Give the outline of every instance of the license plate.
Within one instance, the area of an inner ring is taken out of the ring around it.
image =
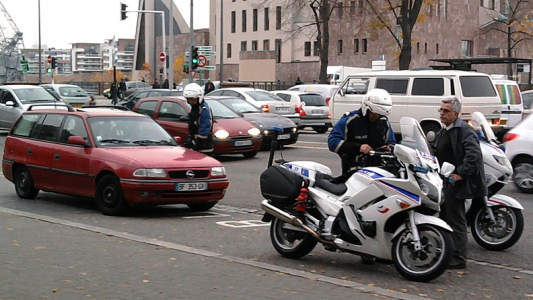
[[[323,114],[324,113],[323,110],[312,110],[311,113],[314,114]]]
[[[208,186],[207,182],[196,182],[194,183],[180,183],[176,184],[175,190],[178,191],[200,191],[207,190]]]
[[[276,112],[289,112],[290,108],[288,107],[276,107]]]
[[[250,140],[244,140],[240,141],[235,141],[234,145],[237,146],[248,146],[252,145],[252,141]]]
[[[278,135],[278,140],[289,139],[290,139],[290,134],[281,134],[283,135]]]

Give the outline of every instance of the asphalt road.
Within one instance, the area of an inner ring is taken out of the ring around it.
[[[262,199],[259,189],[259,176],[266,167],[268,160],[268,152],[260,152],[254,159],[247,159],[241,156],[222,156],[217,158],[225,165],[230,181],[230,186],[224,199],[213,209],[207,213],[192,213],[184,206],[176,205],[134,210],[125,217],[107,217],[98,212],[91,200],[42,192],[35,201],[22,200],[17,197],[12,184],[0,176],[0,208],[38,215],[133,235],[156,241],[179,244],[201,251],[209,251],[257,262],[270,264],[298,271],[304,271],[320,276],[362,284],[368,287],[398,292],[405,295],[405,299],[418,298],[445,299],[533,299],[533,262],[531,252],[533,245],[531,218],[533,209],[532,196],[520,193],[510,182],[500,193],[516,198],[524,207],[525,229],[521,239],[514,247],[502,252],[490,252],[477,245],[470,235],[469,240],[469,265],[466,271],[451,270],[429,283],[417,283],[407,281],[397,273],[393,266],[379,263],[373,266],[363,265],[358,256],[344,253],[330,253],[319,246],[309,255],[299,260],[291,260],[283,258],[277,254],[270,242],[268,225],[260,222],[262,215],[258,208]],[[337,157],[327,150],[326,141],[327,135],[304,130],[297,144],[276,153],[277,158],[281,155],[288,160],[306,160],[317,161],[329,166],[338,174],[341,167]],[[5,134],[0,136],[0,143],[3,149]],[[312,282],[307,284],[310,290],[314,287]]]

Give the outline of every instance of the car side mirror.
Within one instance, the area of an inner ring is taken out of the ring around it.
[[[183,139],[179,136],[174,136],[173,138],[181,147],[182,145]]]
[[[70,136],[67,140],[67,142],[68,144],[79,145],[86,147],[90,146],[89,145],[89,143],[81,136]]]
[[[338,94],[343,97],[344,97],[344,90],[340,88],[338,90]]]
[[[18,106],[14,101],[10,100],[9,100],[7,101],[6,101],[5,105],[8,106],[12,107],[16,107]]]
[[[433,143],[435,140],[436,136],[434,131],[429,131],[426,136],[428,142]]]
[[[445,177],[449,177],[455,169],[455,166],[447,162],[444,162],[441,168],[441,169],[440,173]]]

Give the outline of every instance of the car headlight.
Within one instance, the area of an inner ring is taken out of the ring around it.
[[[229,137],[229,132],[228,132],[225,130],[216,130],[218,131],[214,134],[216,138],[221,139],[225,139]]]
[[[211,172],[211,176],[224,176],[226,175],[225,168],[223,167],[212,167]]]
[[[259,129],[255,127],[250,129],[246,132],[254,137],[256,137],[260,135],[261,133]]]
[[[292,127],[292,132],[295,133],[299,130],[297,129],[299,128],[295,127],[293,129]]]
[[[166,173],[164,169],[138,169],[133,172],[133,176],[138,177],[147,177],[158,178],[162,178],[166,177]]]

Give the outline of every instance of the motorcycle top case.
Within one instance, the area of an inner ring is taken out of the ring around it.
[[[300,190],[302,186],[303,178],[281,166],[275,165],[270,167],[261,174],[260,179],[260,187],[263,197],[272,201],[275,206],[282,207],[286,207],[294,203],[299,194]]]

